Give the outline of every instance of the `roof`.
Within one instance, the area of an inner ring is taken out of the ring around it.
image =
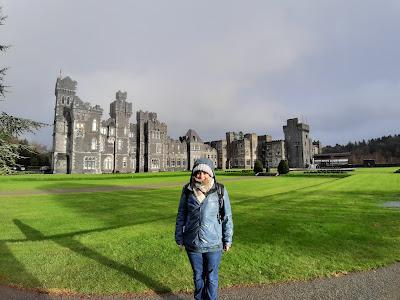
[[[187,141],[192,142],[199,142],[203,143],[202,139],[200,137],[194,129],[189,129],[185,135],[187,139]]]
[[[329,157],[333,158],[338,157],[347,157],[351,156],[351,152],[344,152],[340,153],[326,153],[318,154],[314,154],[314,158],[325,158]]]

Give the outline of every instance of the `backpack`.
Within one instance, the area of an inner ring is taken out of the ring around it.
[[[219,207],[219,211],[217,217],[219,223],[225,219],[224,200],[224,185],[220,183],[216,182],[215,183],[215,184],[218,196]],[[187,210],[188,212],[187,205],[187,201],[189,197],[191,192],[188,188],[188,186],[191,184],[189,183],[184,186],[184,190],[186,199],[185,213],[187,216]]]

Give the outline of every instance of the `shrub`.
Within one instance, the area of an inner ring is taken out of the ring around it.
[[[287,160],[281,160],[278,166],[278,172],[281,176],[281,174],[285,174],[289,173],[289,168]]]
[[[257,160],[256,160],[254,164],[254,169],[253,169],[255,174],[260,173],[258,172],[263,172],[263,167],[261,161]]]

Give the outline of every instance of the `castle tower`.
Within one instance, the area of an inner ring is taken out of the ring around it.
[[[131,127],[129,121],[132,114],[132,103],[127,102],[127,92],[118,91],[116,94],[116,99],[110,105],[110,116],[115,122],[115,137],[114,141],[113,166],[113,172],[132,172],[130,160],[130,155],[131,149],[129,141]]]
[[[249,140],[250,142],[249,156],[250,160],[250,168],[253,169],[254,167],[255,162],[257,158],[257,154],[258,148],[257,149],[258,143],[258,138],[256,134],[254,133],[249,133],[244,135],[244,138]]]
[[[309,125],[301,123],[299,123],[297,118],[287,120],[287,125],[283,126],[284,135],[285,135],[286,152],[288,159],[289,167],[294,168],[303,168],[308,166],[311,162],[312,157],[311,150],[311,140],[309,136]]]
[[[137,114],[137,138],[136,163],[137,161],[136,168],[136,172],[147,172],[149,168],[149,156],[148,158],[149,149],[148,122],[152,120],[157,120],[157,113],[138,111]]]
[[[71,173],[72,136],[73,128],[73,123],[71,110],[75,96],[77,82],[68,77],[62,78],[61,76],[57,78],[55,89],[55,93],[56,99],[53,132],[53,143],[52,166],[53,173]]]

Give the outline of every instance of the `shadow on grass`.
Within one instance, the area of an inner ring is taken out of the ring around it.
[[[25,267],[18,261],[10,250],[7,246],[5,242],[0,242],[0,254],[1,256],[0,261],[5,260],[7,266],[11,266],[14,274],[18,274],[18,278],[15,278],[9,281],[18,282],[16,281],[23,282],[29,282],[29,287],[34,288],[39,292],[41,291],[42,285],[38,279],[25,269]],[[22,296],[25,292],[21,291],[15,291],[15,292],[8,290],[6,291],[7,297],[11,297],[12,299],[16,299]],[[41,294],[39,299],[49,299],[46,294]],[[0,298],[3,299],[6,296],[0,293]],[[1,272],[7,272],[7,268],[3,268]],[[5,279],[10,279],[6,277]]]
[[[174,224],[177,210],[179,203],[181,187],[148,188],[144,188],[128,190],[118,190],[121,187],[115,186],[116,191],[102,191],[102,187],[98,187],[98,191],[90,193],[60,194],[53,194],[47,196],[54,204],[66,212],[66,215],[73,215],[78,222],[83,224],[91,220],[101,221],[105,226],[103,227],[132,225],[132,220],[136,220],[133,224],[147,222],[150,220],[156,221],[170,218],[172,224]],[[46,184],[43,188],[44,190],[56,187],[57,185]],[[113,188],[112,184],[106,187]],[[49,216],[50,221],[54,216]],[[81,189],[85,189],[84,183]]]
[[[98,228],[64,233],[51,235],[43,235],[40,231],[36,230],[31,232],[29,239],[27,237],[20,239],[10,239],[0,240],[0,242],[7,243],[23,242],[30,241],[41,241],[57,239],[68,238],[72,238],[79,235],[91,233],[102,232],[127,227],[144,224],[165,219],[170,219],[169,216],[168,218],[164,218],[150,219],[145,221],[128,223],[120,225],[105,227]],[[14,220],[14,224],[16,224],[15,222]]]
[[[161,298],[165,297],[165,293],[171,292],[171,289],[161,283],[156,281],[142,272],[136,270],[113,260],[99,253],[68,236],[64,236],[63,238],[51,238],[52,241],[61,246],[67,248],[76,253],[93,260],[102,265],[125,274],[147,286],[151,290],[158,294]],[[39,231],[17,219],[14,219],[13,222],[24,234],[28,240],[44,240],[49,238],[45,236]]]

